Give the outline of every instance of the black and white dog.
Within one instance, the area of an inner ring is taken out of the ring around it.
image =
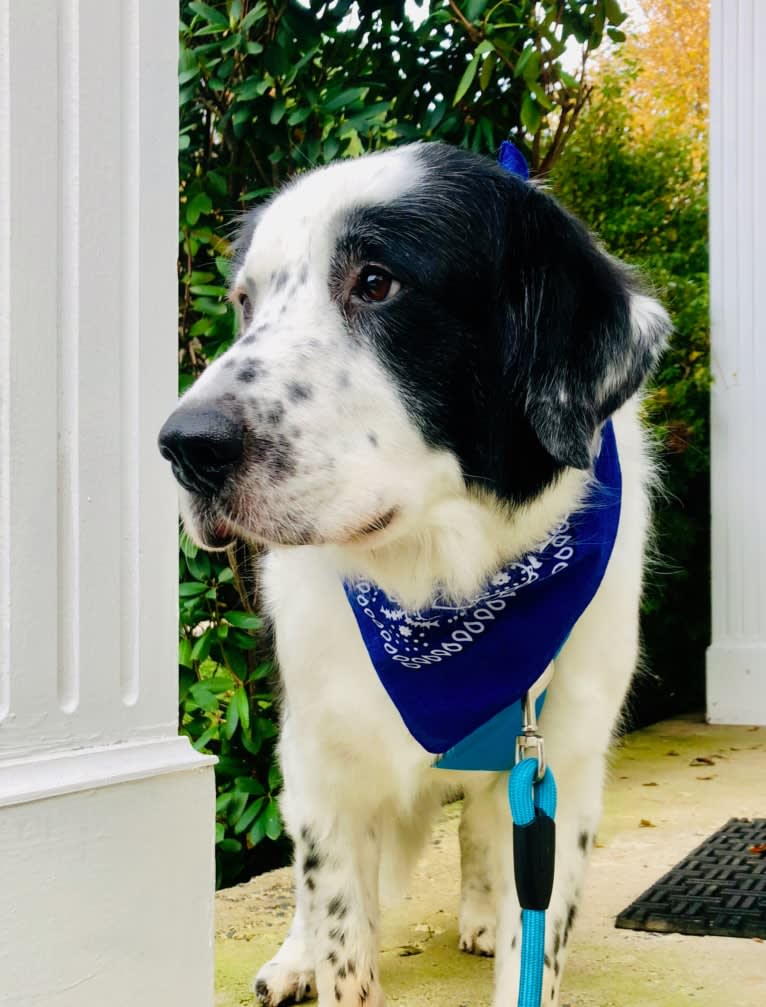
[[[524,554],[583,501],[602,424],[612,416],[622,465],[623,497],[618,536],[602,584],[555,661],[555,677],[542,718],[547,750],[559,787],[556,876],[548,923],[544,1003],[556,1006],[569,936],[600,811],[607,749],[638,655],[638,616],[651,468],[637,414],[637,393],[662,351],[670,325],[664,310],[549,195],[482,158],[436,144],[408,146],[315,170],[296,179],[245,224],[234,265],[231,295],[240,317],[240,338],[194,385],[163,428],[159,442],[180,483],[186,529],[203,547],[223,548],[236,536],[269,546],[262,573],[269,613],[274,623],[285,700],[280,750],[285,786],[280,808],[295,846],[297,909],[286,943],[255,978],[254,992],[270,1007],[318,995],[322,1007],[383,1005],[378,966],[379,877],[403,877],[446,794],[462,790],[460,948],[496,957],[496,1007],[514,1002],[519,966],[519,910],[513,883],[511,825],[502,773],[445,773],[410,735],[372,668],[342,586],[344,578],[363,575],[408,609],[422,609],[438,589],[456,600],[474,597],[501,565]]]

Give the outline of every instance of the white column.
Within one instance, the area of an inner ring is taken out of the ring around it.
[[[766,424],[766,197],[764,193],[764,166],[766,162],[766,134],[762,128],[766,114],[766,4],[760,0],[713,0],[711,15],[710,221],[712,354],[714,382],[711,401],[712,442],[712,572],[713,640],[707,656],[707,719],[717,723],[766,724]]]
[[[177,578],[175,489],[156,449],[156,433],[176,399],[177,105],[177,4],[169,0],[0,0],[0,1004],[69,1007],[115,1005],[209,1007],[212,1002],[213,786],[211,763],[177,735]]]

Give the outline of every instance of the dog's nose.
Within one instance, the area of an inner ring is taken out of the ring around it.
[[[187,490],[210,498],[220,491],[227,477],[241,460],[244,440],[242,424],[222,411],[212,408],[187,407],[178,408],[169,418],[161,429],[158,439],[160,454],[170,462],[176,479]]]

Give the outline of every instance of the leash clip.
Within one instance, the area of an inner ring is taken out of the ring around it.
[[[545,757],[544,740],[538,728],[537,715],[537,701],[547,687],[553,675],[553,662],[550,662],[542,676],[532,685],[524,696],[522,702],[522,733],[516,738],[515,759],[516,764],[528,757],[534,758],[537,764],[537,769],[535,778],[537,783],[541,782],[545,774],[547,766]]]

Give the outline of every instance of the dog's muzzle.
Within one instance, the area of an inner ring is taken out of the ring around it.
[[[244,434],[242,423],[218,409],[181,406],[168,419],[161,430],[158,439],[160,453],[166,460],[170,461],[175,478],[187,490],[206,498],[212,498],[220,492],[226,479],[238,465],[243,456]]]

